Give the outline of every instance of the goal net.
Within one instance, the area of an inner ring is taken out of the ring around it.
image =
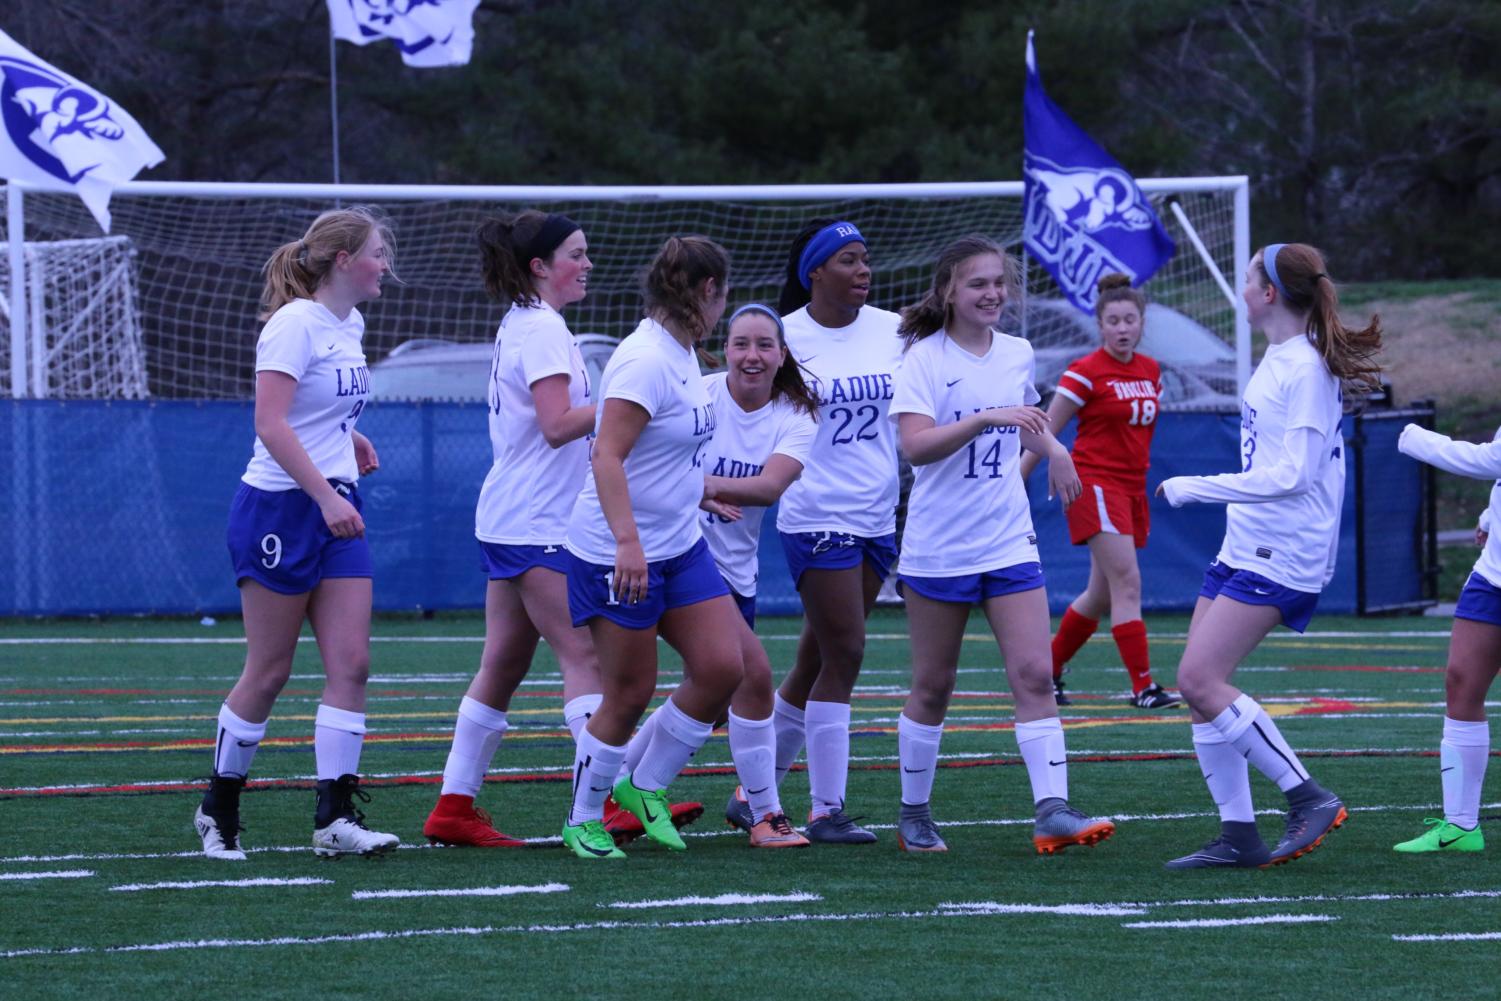
[[[938,251],[958,235],[983,232],[1020,254],[1022,241],[1021,182],[962,184],[680,188],[444,188],[365,186],[188,184],[140,182],[118,189],[111,203],[115,235],[110,241],[84,239],[97,231],[85,208],[73,196],[27,190],[24,201],[26,237],[32,246],[48,246],[49,275],[68,272],[68,281],[47,277],[48,391],[57,395],[140,395],[141,384],[123,370],[144,368],[144,389],[157,398],[248,398],[251,394],[261,267],[276,245],[299,237],[317,213],[341,201],[377,204],[393,219],[401,284],[389,283],[380,299],[365,306],[367,355],[374,364],[408,341],[426,338],[473,344],[490,341],[503,310],[483,293],[472,232],[486,215],[529,207],[568,213],[585,227],[594,264],[588,297],[567,312],[574,333],[624,337],[640,318],[639,275],[665,237],[677,233],[702,233],[724,244],[732,257],[731,302],[777,301],[791,237],[811,218],[825,215],[854,221],[869,241],[874,272],[871,303],[894,311],[917,300],[927,287]],[[1245,178],[1142,180],[1180,249],[1146,286],[1149,299],[1197,323],[1231,353],[1227,377],[1222,356],[1213,366],[1218,389],[1235,394],[1235,311],[1203,261],[1206,254],[1225,275],[1238,275],[1246,249]],[[1008,318],[1007,329],[1025,334],[1039,350],[1072,351],[1093,328],[1093,320],[1062,307],[1062,295],[1040,267],[1027,271],[1028,311]],[[108,245],[124,276],[119,299],[88,291],[104,287],[106,266],[81,263]],[[1201,256],[1164,203],[1175,198],[1206,248]],[[114,333],[129,315],[136,333]]]

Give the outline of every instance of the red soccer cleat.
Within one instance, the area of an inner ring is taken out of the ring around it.
[[[631,812],[620,807],[611,795],[605,802],[603,820],[606,831],[611,834],[617,846],[622,846],[645,834],[643,825]],[[703,804],[696,802],[678,802],[670,804],[671,818],[675,828],[680,829],[689,825],[701,817],[704,811]]]
[[[456,794],[443,794],[423,826],[423,834],[434,844],[481,847],[524,847],[526,842],[496,829],[488,812],[475,806],[473,797]]]

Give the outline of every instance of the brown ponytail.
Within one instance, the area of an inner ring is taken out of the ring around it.
[[[1007,302],[1020,302],[1020,278],[1018,261],[995,241],[983,234],[968,234],[951,243],[939,254],[931,286],[919,302],[902,310],[898,330],[907,350],[918,341],[944,328],[950,319],[954,277],[959,267],[970,258],[983,255],[998,255],[1003,261]]]
[[[546,214],[536,210],[525,210],[517,214],[486,219],[476,230],[475,237],[480,252],[483,281],[487,292],[496,302],[508,302],[520,306],[529,305],[537,298],[529,268],[530,261],[519,261],[520,248],[526,246],[537,235],[546,219]]]
[[[643,276],[642,288],[647,314],[660,321],[669,321],[688,333],[694,342],[702,340],[710,332],[705,327],[702,309],[702,285],[712,277],[722,290],[726,288],[729,266],[728,254],[720,245],[704,236],[670,236],[662,245]]]
[[[1375,358],[1381,347],[1381,328],[1379,315],[1374,315],[1363,330],[1346,327],[1339,317],[1337,288],[1327,272],[1325,258],[1319,250],[1306,244],[1284,244],[1278,249],[1274,265],[1280,284],[1278,290],[1288,307],[1307,316],[1306,334],[1324,359],[1331,373],[1340,379],[1347,399],[1361,397],[1380,388],[1380,367]],[[1256,262],[1264,285],[1274,285],[1268,275],[1262,249],[1257,255]]]
[[[351,208],[326,211],[317,217],[301,239],[284,244],[276,249],[263,267],[264,282],[258,319],[264,322],[283,306],[296,299],[311,299],[332,271],[338,254],[341,250],[352,256],[358,254],[374,233],[379,233],[386,250],[387,261],[391,276],[395,278],[395,243],[390,226],[384,215],[371,207],[357,206]]]

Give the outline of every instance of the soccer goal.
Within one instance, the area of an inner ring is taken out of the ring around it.
[[[156,398],[247,398],[251,395],[261,267],[275,245],[299,237],[318,212],[339,203],[376,203],[393,218],[400,280],[366,308],[366,354],[376,363],[404,343],[422,338],[474,344],[490,341],[502,310],[483,294],[472,233],[486,215],[528,207],[566,212],[584,225],[594,265],[588,297],[568,312],[574,333],[623,337],[640,317],[639,275],[663,239],[675,233],[702,233],[725,244],[732,259],[732,302],[775,301],[783,279],[789,240],[813,216],[853,220],[869,240],[875,274],[871,302],[893,311],[918,300],[930,280],[933,263],[944,244],[965,233],[982,232],[1021,254],[1022,182],[850,185],[654,187],[443,187],[134,182],[116,190],[111,207],[136,315],[147,391]],[[1190,377],[1168,385],[1165,403],[1191,396],[1208,385],[1231,399],[1249,375],[1249,337],[1222,276],[1238,275],[1250,253],[1247,179],[1227,177],[1147,179],[1140,182],[1178,244],[1178,254],[1145,285],[1149,297],[1176,324],[1184,321],[1209,350],[1202,362],[1186,360]],[[1040,353],[1068,354],[1091,336],[1093,321],[1069,307],[1041,267],[1027,268],[1027,308],[1006,319],[1009,330],[1026,335]],[[82,253],[98,230],[85,208],[71,195],[24,189],[23,217],[28,246],[58,245],[60,254]],[[49,331],[65,320],[100,335],[109,315],[90,298],[48,294],[59,318],[46,320]],[[112,383],[50,372],[40,384],[51,395],[112,391]],[[75,266],[79,285],[104,281],[103,274]],[[90,357],[100,366],[120,352],[115,347]]]

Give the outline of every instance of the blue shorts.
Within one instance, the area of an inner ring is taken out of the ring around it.
[[[563,574],[567,574],[569,553],[562,545],[539,546],[535,545],[513,545],[480,541],[481,558],[480,569],[486,572],[490,580],[509,580],[520,576],[534,567],[543,567]]]
[[[796,589],[800,589],[802,574],[809,569],[847,569],[859,566],[863,560],[869,563],[882,582],[889,576],[896,562],[897,553],[894,533],[871,538],[836,532],[811,532],[789,533],[781,532],[780,537],[790,573]]]
[[[1463,619],[1501,626],[1501,590],[1479,573],[1472,572],[1462,590],[1456,605],[1454,617]]]
[[[756,608],[756,599],[754,595],[746,596],[741,594],[730,587],[729,592],[736,605],[749,627],[754,631]],[[729,586],[727,581],[725,586]]]
[[[919,595],[933,601],[974,604],[996,597],[1045,587],[1045,581],[1039,562],[1029,562],[986,572],[945,577],[922,577],[900,573],[899,580],[904,588],[910,588]]]
[[[598,615],[627,629],[645,629],[654,627],[668,610],[731,594],[714,562],[706,541],[701,538],[692,548],[676,557],[648,563],[648,581],[646,595],[635,603],[628,604],[614,598],[609,591],[614,566],[588,563],[570,552],[568,556],[568,600],[573,625],[579,627]]]
[[[1276,583],[1254,572],[1235,569],[1216,560],[1207,568],[1199,595],[1212,600],[1221,594],[1245,604],[1276,606],[1281,613],[1283,625],[1301,634],[1307,628],[1318,602],[1319,594],[1300,591]]]
[[[242,482],[232,502],[226,535],[237,583],[249,578],[280,594],[302,594],[314,590],[323,578],[373,578],[373,565],[367,537],[336,538],[329,529],[318,505],[304,490],[266,491]],[[329,481],[360,512],[363,502],[355,485]]]

